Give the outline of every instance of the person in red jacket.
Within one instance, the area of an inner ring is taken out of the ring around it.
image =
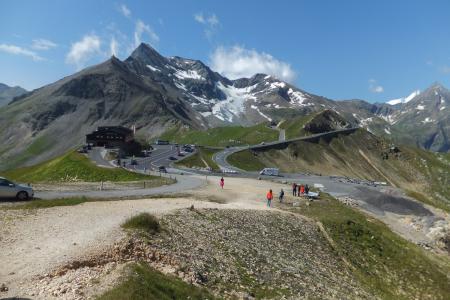
[[[267,200],[267,206],[270,207],[271,207],[271,202],[273,198],[273,193],[271,189],[270,189],[266,196]]]
[[[305,192],[305,188],[303,184],[300,186],[300,194],[303,196]]]

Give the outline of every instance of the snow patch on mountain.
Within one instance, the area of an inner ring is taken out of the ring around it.
[[[412,99],[420,94],[420,90],[414,90],[409,96],[396,99],[391,100],[386,102],[387,104],[394,105],[407,103],[412,100]]]
[[[424,122],[424,124],[433,122],[435,120],[433,120],[429,117],[425,118],[422,122],[423,124]]]
[[[422,105],[419,105],[415,108],[418,110],[423,110],[426,108]]]
[[[153,71],[157,72],[161,72],[161,70],[151,65],[147,65],[147,67]]]
[[[303,106],[307,104],[304,104],[304,101],[307,100],[306,96],[302,93],[298,91],[295,91],[291,88],[289,88],[288,92],[287,92],[292,103],[296,105]]]
[[[267,119],[267,120],[272,121],[272,119],[260,111],[260,110],[257,106],[253,105],[251,105],[251,108],[255,110],[262,116]]]
[[[286,83],[282,82],[273,82],[270,84],[270,88],[273,89],[280,88],[284,88],[286,85]]]
[[[387,134],[391,135],[391,131],[387,128],[384,128],[384,130]]]
[[[245,111],[245,102],[250,99],[257,99],[250,92],[257,86],[255,85],[249,87],[241,88],[237,88],[233,86],[226,86],[220,82],[217,84],[217,88],[221,90],[226,96],[226,99],[218,101],[212,108],[212,114],[221,120],[231,122]]]
[[[176,71],[174,74],[177,78],[182,79],[189,79],[202,80],[206,80],[195,70],[186,70],[176,69]]]

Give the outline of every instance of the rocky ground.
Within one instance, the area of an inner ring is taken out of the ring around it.
[[[40,277],[37,285],[30,287],[25,293],[40,298],[51,297],[67,299],[86,299],[98,294],[116,284],[124,268],[130,262],[145,261],[158,270],[175,275],[190,283],[206,287],[225,298],[271,298],[298,299],[302,298],[339,299],[370,299],[375,298],[365,292],[330,246],[314,222],[299,216],[288,213],[248,210],[197,209],[183,209],[161,217],[162,232],[155,235],[143,235],[132,233],[104,251],[64,265]]]

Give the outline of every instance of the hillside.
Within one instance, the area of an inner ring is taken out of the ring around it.
[[[448,151],[449,119],[445,103],[450,102],[450,93],[444,87],[437,85],[418,95],[406,103],[395,105],[371,103],[361,100],[337,101],[309,93],[270,75],[256,74],[250,77],[231,80],[212,70],[201,61],[174,56],[164,57],[147,44],[140,44],[127,59],[122,61],[113,56],[105,62],[88,68],[31,92],[15,97],[11,104],[0,107],[0,139],[5,142],[0,145],[0,170],[35,164],[62,154],[84,142],[84,136],[98,126],[117,125],[128,127],[136,126],[138,135],[145,139],[154,138],[172,128],[187,128],[193,131],[205,131],[210,128],[229,126],[252,126],[265,122],[286,120],[287,138],[304,134],[294,127],[303,126],[306,117],[324,111],[335,112],[334,121],[341,117],[347,124],[328,120],[331,127],[361,126],[376,134],[388,136],[395,140],[433,150],[444,152]],[[270,134],[265,137],[248,139],[249,143],[265,141],[271,138]],[[229,140],[236,136],[232,135],[223,137]],[[313,130],[324,130],[319,128],[309,128]]]
[[[104,168],[96,166],[87,158],[83,155],[75,152],[70,152],[64,155],[34,166],[17,169],[3,173],[2,175],[12,180],[19,182],[31,183],[56,182],[79,182],[122,181],[147,180],[158,179],[160,177],[149,176],[141,174],[130,172],[120,168]]]
[[[406,146],[400,146],[391,148],[391,144],[387,141],[361,129],[354,133],[346,134],[341,134],[333,138],[321,138],[313,142],[309,141],[300,141],[290,144],[286,148],[279,150],[272,149],[268,150],[242,151],[230,156],[229,162],[241,168],[251,170],[260,170],[262,166],[272,167],[276,166],[285,172],[311,172],[316,174],[345,176],[380,181],[384,181],[401,188],[419,193],[421,200],[450,211],[450,154],[438,154]]]
[[[16,97],[24,94],[28,92],[27,91],[21,87],[17,86],[11,87],[5,84],[1,83],[0,84],[0,107],[6,105]]]
[[[176,127],[169,130],[159,137],[162,139],[172,141],[182,144],[194,144],[204,146],[220,147],[231,146],[237,146],[258,144],[262,142],[277,141],[279,135],[278,131],[267,127],[267,123],[263,123],[256,125],[247,127],[239,126],[229,126],[212,128],[205,131],[194,130],[184,127]]]

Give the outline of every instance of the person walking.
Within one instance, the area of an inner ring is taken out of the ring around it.
[[[223,190],[224,187],[224,180],[223,176],[220,180],[220,185]]]
[[[308,195],[310,189],[309,188],[308,184],[306,184],[305,187],[305,194]]]
[[[297,184],[294,182],[292,185],[292,190],[293,196],[296,196],[297,194]]]
[[[284,195],[284,191],[282,188],[279,194],[279,202],[282,203],[283,201]]]
[[[297,187],[297,196],[300,197],[301,195],[300,190],[301,192],[301,184],[298,184]]]
[[[271,189],[270,189],[266,196],[267,200],[267,206],[270,207],[271,207],[271,203],[273,198],[273,193]]]

